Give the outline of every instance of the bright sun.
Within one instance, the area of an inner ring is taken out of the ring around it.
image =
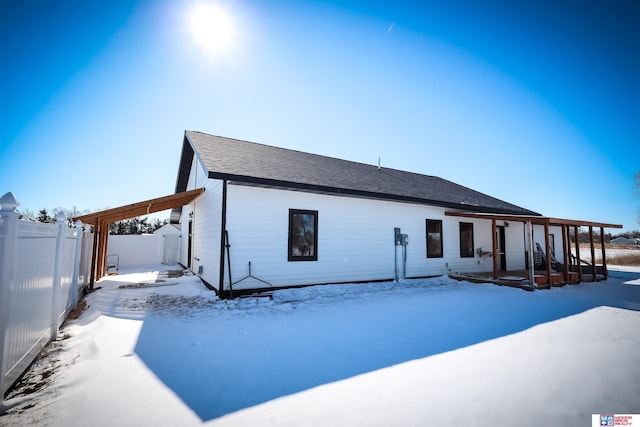
[[[210,53],[215,53],[228,49],[234,37],[234,30],[231,19],[227,11],[217,4],[211,3],[200,3],[195,6],[190,14],[190,29],[197,41]]]

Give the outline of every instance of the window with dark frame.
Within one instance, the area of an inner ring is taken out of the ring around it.
[[[318,211],[289,209],[289,227],[288,250],[288,261],[317,261],[317,241]]]
[[[473,223],[459,222],[460,238],[460,257],[464,258],[467,257],[475,257],[474,249],[473,228]]]
[[[426,250],[427,254],[426,253],[427,258],[442,258],[443,256],[442,222],[442,220],[436,220],[426,219],[426,238],[427,246]]]

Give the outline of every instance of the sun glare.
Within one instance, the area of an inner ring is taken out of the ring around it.
[[[190,29],[198,43],[206,50],[211,53],[215,53],[227,50],[230,46],[234,36],[234,30],[230,16],[226,10],[217,4],[211,3],[202,3],[195,6],[191,12],[190,17]]]

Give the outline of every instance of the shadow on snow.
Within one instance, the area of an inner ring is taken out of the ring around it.
[[[243,306],[238,302],[216,302],[215,308],[195,317],[177,318],[150,314],[145,318],[135,350],[144,363],[204,421],[312,388],[401,363],[450,351],[522,331],[536,325],[574,315],[598,306],[607,305],[636,310],[640,309],[640,286],[602,283],[585,284],[530,293],[515,289],[497,287],[492,285],[446,284],[419,286],[408,280],[409,285],[387,288],[382,292],[343,295],[309,300],[287,301],[250,299],[242,302],[253,306]],[[640,277],[638,273],[614,272],[615,276],[631,280]]]

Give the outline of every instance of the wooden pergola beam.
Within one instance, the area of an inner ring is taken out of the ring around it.
[[[97,225],[99,221],[106,221],[110,223],[153,213],[159,212],[188,204],[196,197],[204,192],[205,188],[201,188],[157,198],[105,210],[80,216],[73,218],[73,222],[80,220],[84,224]]]
[[[80,216],[73,218],[74,223],[79,220],[83,223],[94,226],[94,237],[91,268],[90,289],[92,289],[96,279],[103,277],[106,273],[107,268],[106,264],[109,229],[109,224],[118,221],[158,212],[186,205],[204,192],[205,188],[199,188],[193,190],[182,192],[118,207]]]

